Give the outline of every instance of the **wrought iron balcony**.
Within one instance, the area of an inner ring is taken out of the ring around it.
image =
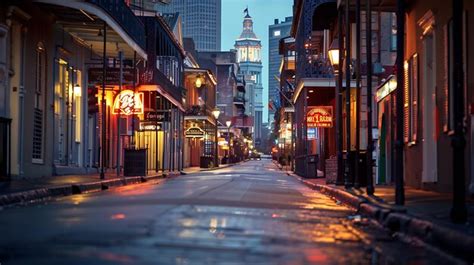
[[[212,114],[211,110],[207,109],[208,108],[204,105],[193,105],[191,106],[190,106],[186,109],[185,114],[187,116],[207,116],[211,117],[212,115]]]
[[[298,56],[298,59],[296,71],[296,75],[297,79],[304,78],[334,78],[334,73],[333,68],[328,58],[324,58],[321,56],[317,56],[313,55],[309,56],[303,56]]]
[[[86,0],[87,3],[93,4],[99,7],[108,13],[127,33],[143,50],[146,46],[145,33],[145,28],[142,22],[135,15],[131,9],[127,6],[123,0]]]

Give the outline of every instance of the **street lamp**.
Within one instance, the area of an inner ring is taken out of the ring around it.
[[[200,75],[199,74],[196,78],[195,83],[196,88],[200,88],[202,85],[202,79]]]
[[[227,131],[227,137],[228,139],[227,138],[228,146],[228,152],[227,163],[229,163],[230,155],[230,128],[232,123],[229,119],[229,121],[226,121],[226,125],[228,130]]]
[[[338,70],[339,64],[339,51],[338,38],[334,39],[328,51],[329,58],[335,72],[339,71]]]
[[[215,150],[214,165],[217,166],[218,166],[218,144],[217,146],[218,138],[218,118],[220,114],[220,110],[217,108],[215,108],[212,112],[213,115],[215,119]]]
[[[340,45],[343,39],[335,38],[331,44],[329,49],[328,54],[331,64],[333,67],[336,83],[336,134],[337,169],[336,185],[341,185],[344,183],[343,178],[343,155],[342,151],[343,147],[342,140],[342,92],[341,94],[342,80],[341,75],[339,75],[339,67],[342,63],[342,57],[340,56],[341,50],[342,45]],[[343,31],[339,28],[339,32]],[[339,23],[343,23],[340,20]]]

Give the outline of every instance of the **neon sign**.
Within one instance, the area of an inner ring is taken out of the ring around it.
[[[333,126],[333,114],[332,116],[333,111],[332,106],[318,106],[316,107],[310,108],[307,114],[307,127],[310,128],[332,128]]]
[[[130,90],[123,90],[115,97],[114,101],[113,110],[113,114],[122,114],[126,115],[139,114],[143,114],[144,110],[143,99],[143,93],[139,92],[135,93],[134,91]]]

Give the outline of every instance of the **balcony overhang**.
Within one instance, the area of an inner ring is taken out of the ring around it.
[[[106,54],[110,57],[116,57],[119,51],[123,51],[125,58],[134,58],[135,51],[140,58],[147,59],[145,36],[145,30],[138,18],[134,16],[132,11],[128,9],[124,2],[120,2],[113,1],[115,5],[119,5],[122,14],[119,13],[115,14],[116,10],[106,10],[107,4],[105,0],[32,0],[35,2],[43,4],[52,11],[56,18],[56,23],[62,26],[65,31],[69,33],[79,42],[92,49],[97,54],[102,55],[103,51],[103,36],[99,33],[103,31],[105,21],[107,31],[106,42]]]
[[[303,89],[311,87],[314,88],[319,88],[317,87],[325,88],[330,87],[335,88],[336,86],[336,82],[334,78],[301,78],[298,83],[296,87],[294,94],[293,92],[292,102],[295,103],[298,99]],[[356,82],[355,80],[350,82],[351,89],[352,88],[356,87]],[[347,81],[343,80],[342,85],[344,87],[346,86],[346,82]]]
[[[208,116],[200,115],[185,115],[184,120],[187,121],[206,121],[210,123],[210,124],[215,126],[215,119],[212,118]]]
[[[185,110],[182,104],[182,103],[177,100],[169,93],[162,87],[159,85],[139,85],[138,87],[138,91],[156,91],[159,93],[168,100],[180,110],[184,112]]]
[[[199,68],[185,68],[185,75],[188,76],[192,76],[196,77],[200,75],[202,75],[206,76],[207,81],[208,80],[215,86],[217,85],[217,81],[215,77],[211,71],[207,69]]]
[[[396,8],[397,0],[371,0],[371,6],[373,11],[390,12],[395,12]],[[348,0],[349,2],[350,8],[351,10],[355,10],[356,0]],[[346,0],[338,0],[337,3],[338,8],[342,5],[344,5]],[[405,0],[406,4],[410,2],[410,0]],[[365,7],[365,1],[361,6]]]

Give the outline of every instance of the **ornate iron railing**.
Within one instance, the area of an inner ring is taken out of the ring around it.
[[[142,49],[146,50],[145,28],[142,22],[135,15],[131,9],[127,6],[123,0],[85,0],[90,3],[98,6],[107,12],[117,23],[123,27],[123,28]]]
[[[212,114],[211,110],[207,109],[208,108],[204,105],[193,105],[191,106],[190,106],[186,109],[185,114],[187,116],[211,116]]]

